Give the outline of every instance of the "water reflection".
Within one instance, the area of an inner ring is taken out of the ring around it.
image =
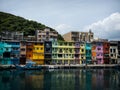
[[[62,70],[64,69],[61,69],[57,70],[48,70],[34,71],[36,70],[30,71],[19,71],[15,70],[7,71],[0,71],[0,90],[120,90],[120,72],[119,70],[109,69],[87,69],[89,70],[81,69],[73,69],[67,70],[69,69]]]

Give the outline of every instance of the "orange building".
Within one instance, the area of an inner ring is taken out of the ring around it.
[[[93,63],[97,62],[96,59],[96,43],[94,41],[92,44],[92,61]]]
[[[26,59],[28,60],[32,60],[33,58],[33,42],[29,42],[31,41],[27,42],[26,43]]]

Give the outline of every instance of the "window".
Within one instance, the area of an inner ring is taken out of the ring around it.
[[[75,43],[75,46],[79,46],[79,43]]]
[[[99,44],[98,42],[98,46],[101,46],[100,42]]]
[[[62,55],[63,54],[58,54],[58,58],[59,56],[61,59]]]
[[[39,38],[41,38],[41,35],[39,35]]]
[[[31,57],[31,55],[28,56]]]
[[[46,32],[46,35],[49,35],[49,32]]]
[[[10,49],[6,48],[6,52],[7,51]]]
[[[120,51],[117,53],[120,54]]]
[[[28,51],[32,51],[32,48],[28,48]]]
[[[113,53],[117,52],[115,51],[117,50],[113,49]]]
[[[68,50],[71,52],[69,53],[72,53],[72,49]]]
[[[21,55],[21,57],[25,57],[25,55]]]
[[[72,46],[72,43],[69,43],[70,46]]]
[[[0,48],[0,50],[3,50],[3,48]]]
[[[67,46],[67,43],[64,43],[65,46]]]
[[[89,43],[88,45],[87,43],[87,47],[90,47]]]
[[[37,43],[34,44],[37,45]]]
[[[110,49],[110,52],[112,52],[112,49]]]
[[[25,51],[25,48],[21,48],[21,51]]]
[[[86,50],[86,54],[90,53],[89,52],[89,50]]]
[[[17,42],[16,45],[20,45],[20,42]]]
[[[46,52],[51,52],[51,49],[50,48],[46,48],[45,51]]]
[[[98,48],[98,50],[101,50],[101,48]]]
[[[82,52],[84,52],[84,49],[82,49]]]
[[[43,43],[40,43],[40,45],[43,45]]]
[[[111,54],[111,57],[113,57],[113,54]]]
[[[61,48],[59,52],[62,53],[62,49]]]
[[[51,46],[47,43],[46,46],[48,48]]]
[[[106,48],[104,49],[107,51],[110,49]]]
[[[93,35],[90,36],[93,37]]]
[[[60,46],[62,46],[62,43],[60,43]]]
[[[98,58],[99,61],[101,61],[101,58]]]
[[[16,57],[16,55],[15,54],[11,54],[11,57]]]

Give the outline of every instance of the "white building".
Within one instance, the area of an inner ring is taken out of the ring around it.
[[[56,31],[52,31],[48,28],[43,29],[45,30],[36,30],[36,34],[35,37],[36,35],[36,40],[39,41],[56,41],[58,37],[58,33]]]

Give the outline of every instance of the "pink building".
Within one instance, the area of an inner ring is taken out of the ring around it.
[[[101,42],[96,42],[96,55],[97,63],[99,64],[103,64],[104,63],[103,56],[103,43]]]

